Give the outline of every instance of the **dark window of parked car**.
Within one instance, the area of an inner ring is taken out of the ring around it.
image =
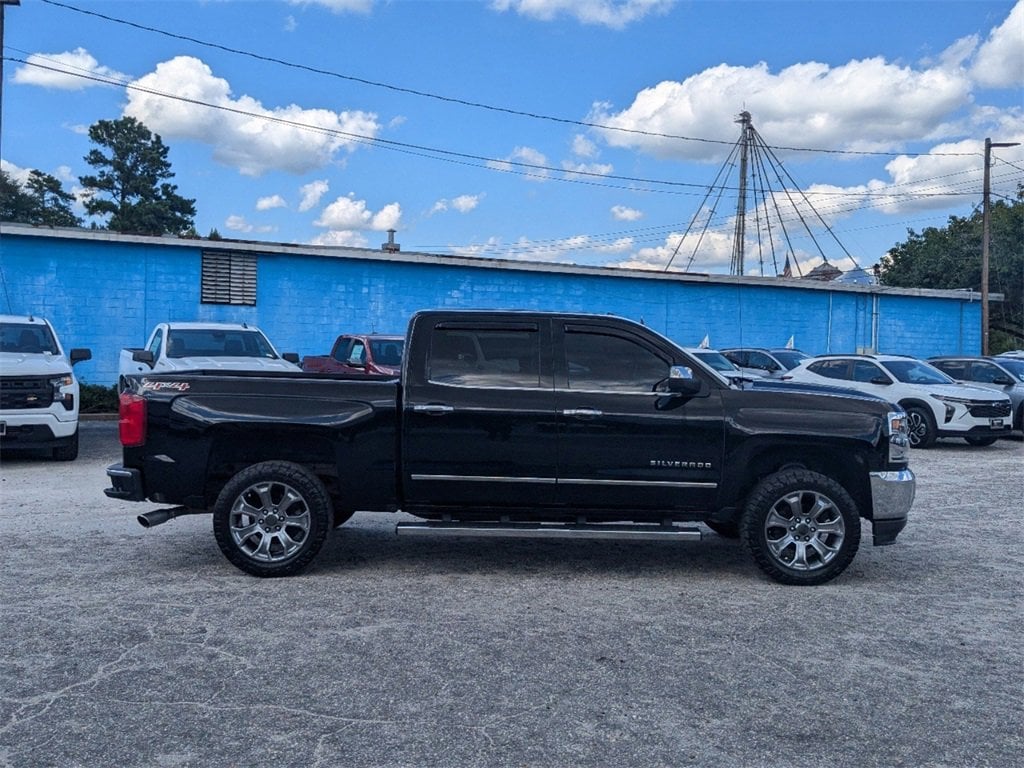
[[[821,376],[833,379],[842,380],[849,380],[849,362],[845,360],[826,360],[811,364],[806,368],[810,371]]]
[[[780,350],[772,352],[774,356],[782,366],[783,365],[787,370],[791,370],[802,362],[810,357],[810,356],[802,352],[791,350]]]
[[[404,343],[402,340],[389,340],[385,341],[375,340],[370,340],[370,346],[374,360],[377,364],[396,367],[401,365]]]
[[[990,363],[976,361],[971,364],[970,381],[986,383],[993,383],[998,379],[1010,378],[1000,368]]]
[[[892,383],[891,378],[875,364],[869,361],[858,360],[853,362],[853,380],[859,382],[874,383],[879,383],[884,379],[887,383]]]
[[[477,387],[540,387],[540,347],[539,334],[536,329],[471,329],[438,327],[432,330],[428,368],[430,382]]]
[[[951,383],[952,381],[947,375],[929,365],[916,360],[883,361],[882,365],[900,381],[904,383],[919,384],[938,384]]]
[[[56,342],[47,325],[23,323],[5,323],[0,326],[0,351],[33,354],[41,354],[46,352],[57,354],[57,346]]]
[[[1002,368],[1003,368],[1009,372],[1018,380],[1024,382],[1024,360],[1010,360],[1001,358],[999,362]]]
[[[946,360],[944,361],[934,361],[932,364],[937,368],[953,378],[963,380],[968,378],[968,362],[961,360]]]
[[[746,352],[735,350],[723,352],[723,353],[731,362],[740,367],[748,367],[747,362],[748,356]]]
[[[751,351],[748,355],[748,363],[746,367],[753,368],[770,372],[778,371],[780,367],[769,355],[759,352]]]
[[[652,392],[656,384],[667,376],[670,362],[639,342],[619,336],[595,332],[566,330],[565,350],[569,389],[638,392]]]

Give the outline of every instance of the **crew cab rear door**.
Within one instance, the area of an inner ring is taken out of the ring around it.
[[[555,402],[560,421],[558,499],[562,504],[583,509],[708,509],[714,504],[722,471],[724,425],[719,388],[705,385],[700,395],[689,397],[668,395],[655,389],[667,377],[671,364],[687,364],[677,353],[626,327],[574,320],[557,321],[553,333],[553,348],[561,353],[555,359]],[[688,363],[695,377],[706,376],[698,365]]]
[[[403,407],[402,443],[404,498],[409,509],[428,507],[518,508],[552,504],[556,480],[556,437],[549,318],[491,319],[485,314],[478,318],[445,319],[443,315],[419,318],[408,347]]]

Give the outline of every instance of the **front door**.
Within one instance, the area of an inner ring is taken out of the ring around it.
[[[561,322],[555,330],[555,349],[564,349],[564,359],[556,360],[556,408],[560,417],[558,499],[562,504],[579,509],[709,509],[715,502],[723,452],[723,424],[721,400],[717,386],[692,398],[672,397],[656,390],[673,363],[687,362],[674,359],[674,353],[650,340],[625,330],[584,323]],[[695,376],[705,375],[696,364],[691,364]]]

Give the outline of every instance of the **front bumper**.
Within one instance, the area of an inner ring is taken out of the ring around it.
[[[916,489],[916,478],[910,469],[895,471],[870,472],[870,483],[872,500],[873,544],[879,546],[893,543],[906,524],[908,514],[914,500]]]
[[[146,501],[143,489],[142,475],[139,469],[127,468],[120,464],[112,464],[106,469],[106,473],[111,483],[112,487],[104,489],[104,494],[111,498],[129,501]]]

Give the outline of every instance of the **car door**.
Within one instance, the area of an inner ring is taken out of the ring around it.
[[[579,509],[645,509],[660,510],[708,508],[713,504],[721,471],[724,429],[720,391],[705,386],[703,395],[689,398],[671,398],[655,390],[675,361],[673,353],[645,337],[619,327],[568,320],[555,322],[554,349],[561,353],[556,359],[555,400],[560,422],[558,460],[559,468],[557,498],[564,505]],[[710,378],[697,364],[691,363],[693,376]]]
[[[428,335],[417,358],[409,361],[403,406],[403,480],[408,509],[459,507],[526,508],[553,504],[557,473],[557,431],[551,370],[549,319],[500,321],[428,319],[421,324],[416,333]]]

